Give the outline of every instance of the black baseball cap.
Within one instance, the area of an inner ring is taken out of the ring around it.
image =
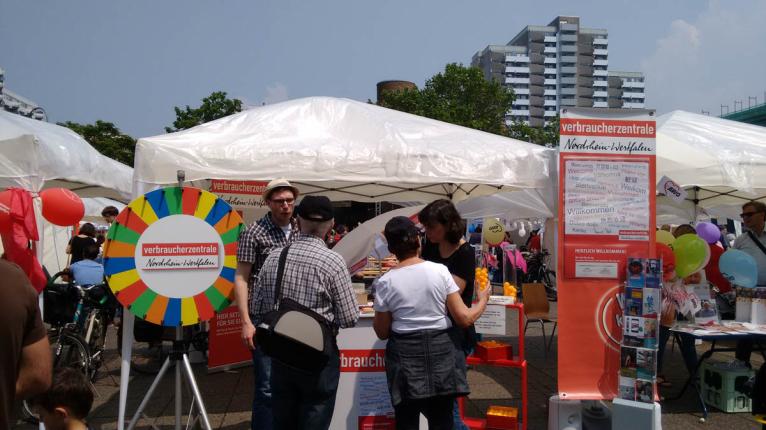
[[[416,225],[411,219],[405,216],[396,216],[387,222],[384,229],[384,235],[389,242],[390,242],[392,238],[402,238],[410,236],[414,236],[420,233],[420,229]]]
[[[306,220],[321,222],[330,220],[334,218],[334,212],[332,204],[329,198],[325,196],[305,196],[300,203],[296,210],[297,215]]]

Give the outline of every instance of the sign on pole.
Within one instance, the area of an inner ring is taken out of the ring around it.
[[[652,257],[654,253],[655,227],[655,143],[656,127],[653,110],[603,110],[565,107],[561,111],[560,132],[559,188],[559,256],[558,264],[559,370],[559,394],[562,399],[612,399],[616,394],[621,333],[616,321],[619,310],[616,296],[624,279],[626,257]]]
[[[232,301],[238,236],[242,225],[241,217],[222,199],[207,191],[189,187],[169,187],[150,192],[132,201],[118,216],[108,232],[104,250],[104,270],[110,287],[119,301],[137,317],[158,325],[171,326],[190,325],[209,320],[219,311],[227,307]]]

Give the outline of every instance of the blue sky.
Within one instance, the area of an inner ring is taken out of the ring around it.
[[[763,103],[766,89],[766,2],[762,1],[562,1],[413,1],[257,1],[137,0],[126,2],[86,1],[28,1],[0,0],[0,65],[5,71],[7,88],[44,106],[51,121],[93,122],[97,119],[110,120],[135,138],[158,134],[174,120],[173,106],[196,105],[214,90],[223,90],[251,105],[317,95],[344,97],[360,100],[375,99],[375,83],[388,79],[406,79],[420,85],[450,62],[469,64],[472,54],[489,44],[505,44],[526,24],[547,24],[557,15],[580,15],[581,25],[609,30],[609,68],[617,70],[643,71],[647,76],[647,105],[662,113],[675,109],[719,113],[721,103],[733,107],[733,101],[755,96]]]

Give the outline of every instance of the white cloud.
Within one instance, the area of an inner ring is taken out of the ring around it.
[[[286,86],[279,82],[277,82],[272,86],[268,86],[266,90],[266,94],[263,101],[266,104],[272,104],[277,103],[288,100],[288,90]]]
[[[766,86],[766,27],[763,23],[766,12],[766,2],[759,1],[739,2],[724,2],[711,1],[700,15],[693,21],[675,20],[670,24],[667,34],[658,40],[654,52],[642,60],[642,69],[646,77],[647,106],[656,108],[660,114],[676,109],[699,112],[703,109],[714,115],[720,114],[720,104],[728,105],[733,110],[733,100],[742,100],[747,108],[747,96],[758,96],[758,102],[762,104]]]

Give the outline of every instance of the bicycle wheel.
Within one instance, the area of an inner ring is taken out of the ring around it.
[[[546,288],[547,295],[550,301],[557,301],[557,294],[556,271],[546,270],[543,275],[543,282]]]
[[[88,346],[80,336],[74,333],[63,331],[59,336],[54,348],[54,360],[53,364],[54,368],[64,367],[68,367],[80,370],[84,374],[89,378],[91,377],[91,367],[90,352]]]
[[[103,363],[103,354],[106,337],[106,332],[108,325],[105,313],[99,309],[94,309],[89,312],[84,324],[84,340],[90,352],[90,363],[89,371],[91,379],[95,379],[96,374]]]

